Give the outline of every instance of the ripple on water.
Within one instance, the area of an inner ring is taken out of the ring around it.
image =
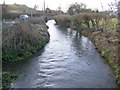
[[[55,83],[49,84],[50,83],[45,83],[44,86],[46,88],[53,88],[55,85],[56,87]]]
[[[50,62],[57,62],[55,63],[59,62],[63,62],[65,60],[63,59],[51,59]]]
[[[37,81],[37,85],[36,83],[37,87],[43,86],[43,85],[47,80],[47,78],[38,78]]]
[[[48,71],[44,70],[40,70],[38,73],[38,75],[50,75],[54,74],[54,72],[50,70]]]
[[[57,86],[55,84],[51,84],[45,83],[39,84],[38,82],[37,88],[54,88],[52,87]],[[50,89],[48,89],[48,90],[49,90]]]
[[[68,56],[64,56],[63,59],[68,59]]]
[[[41,78],[41,75],[48,77],[49,76],[55,76],[57,74],[61,74],[59,73],[63,72],[64,68],[63,68],[59,66],[60,67],[57,67],[53,69],[40,69],[40,71],[38,71],[39,75],[38,76],[40,75]]]
[[[40,66],[40,69],[54,69],[56,67],[54,65],[51,65],[47,66]]]
[[[49,64],[47,63],[52,64],[56,64],[56,65],[61,62],[61,63],[65,61],[66,60],[62,58],[60,59],[55,59],[43,60],[39,61],[40,66],[43,62],[44,63]]]
[[[38,73],[38,77],[42,78],[46,78],[48,75],[44,73]]]

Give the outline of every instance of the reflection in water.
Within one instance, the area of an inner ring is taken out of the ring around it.
[[[54,20],[50,20],[47,24],[49,27],[48,32],[49,30],[50,36],[50,41],[46,46],[41,54],[32,58],[26,62],[22,62],[26,64],[21,64],[19,65],[22,69],[25,72],[13,82],[13,86],[11,87],[20,88],[62,88],[60,87],[67,88],[90,88],[97,87],[95,88],[110,87],[116,87],[115,81],[113,78],[113,76],[109,66],[104,63],[103,60],[94,48],[94,46],[89,39],[83,36],[81,37],[76,37],[76,32],[70,29],[66,29],[68,30],[58,28],[58,26],[54,25],[55,21]],[[18,70],[15,66],[16,70]],[[24,68],[22,68],[22,67],[24,66]]]

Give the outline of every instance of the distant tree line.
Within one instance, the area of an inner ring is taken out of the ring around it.
[[[83,13],[94,12],[98,12],[100,11],[96,10],[95,11],[87,8],[87,5],[83,3],[80,3],[80,4],[76,2],[76,3],[70,5],[70,7],[68,9],[67,13],[71,14],[70,15],[78,14],[79,13]]]

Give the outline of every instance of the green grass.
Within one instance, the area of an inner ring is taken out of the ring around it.
[[[2,75],[2,90],[5,90],[10,87],[10,83],[14,80],[15,80],[15,77],[16,79],[18,75],[16,74],[14,74],[10,72],[3,72]]]
[[[31,11],[34,12],[38,12],[36,10],[32,9],[31,9],[27,6],[26,5],[12,4],[5,4],[7,5],[3,8],[9,13],[31,13]],[[4,11],[4,13],[5,13],[5,12]]]
[[[12,14],[17,13],[23,13],[23,12],[12,10],[10,11],[8,12],[10,13],[14,13]]]
[[[112,24],[118,24],[118,18],[112,18],[111,20]]]

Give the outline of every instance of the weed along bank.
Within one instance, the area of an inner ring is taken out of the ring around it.
[[[7,26],[3,25],[3,62],[10,61],[17,61],[22,60],[27,57],[32,55],[34,53],[41,49],[49,40],[49,36],[46,25],[43,24],[45,23],[39,23],[35,24],[31,22],[33,21],[23,21],[19,24],[15,24],[11,26]]]
[[[38,18],[37,20],[34,18],[33,18],[29,20],[24,20],[19,23],[16,24],[16,23],[12,25],[3,24],[3,30],[2,34],[3,38],[2,49],[2,54],[3,70],[3,88],[9,86],[10,82],[15,78],[13,77],[16,77],[15,73],[11,72],[8,72],[4,71],[4,65],[6,65],[6,63],[12,63],[21,62],[23,60],[27,60],[27,58],[33,55],[45,46],[49,41],[49,34],[47,30],[47,27],[45,23],[44,19]],[[9,78],[6,78],[7,77]]]
[[[118,50],[120,43],[119,37],[118,22],[118,18],[116,17],[112,17],[107,14],[103,13],[79,13],[75,15],[59,15],[54,17],[55,21],[56,19],[56,24],[57,24],[61,27],[70,28],[74,30],[81,35],[83,35],[89,38],[94,44],[96,48],[100,54],[105,60],[105,62],[109,64],[114,72],[115,78],[116,78],[116,82],[120,87],[120,68],[119,49]]]

